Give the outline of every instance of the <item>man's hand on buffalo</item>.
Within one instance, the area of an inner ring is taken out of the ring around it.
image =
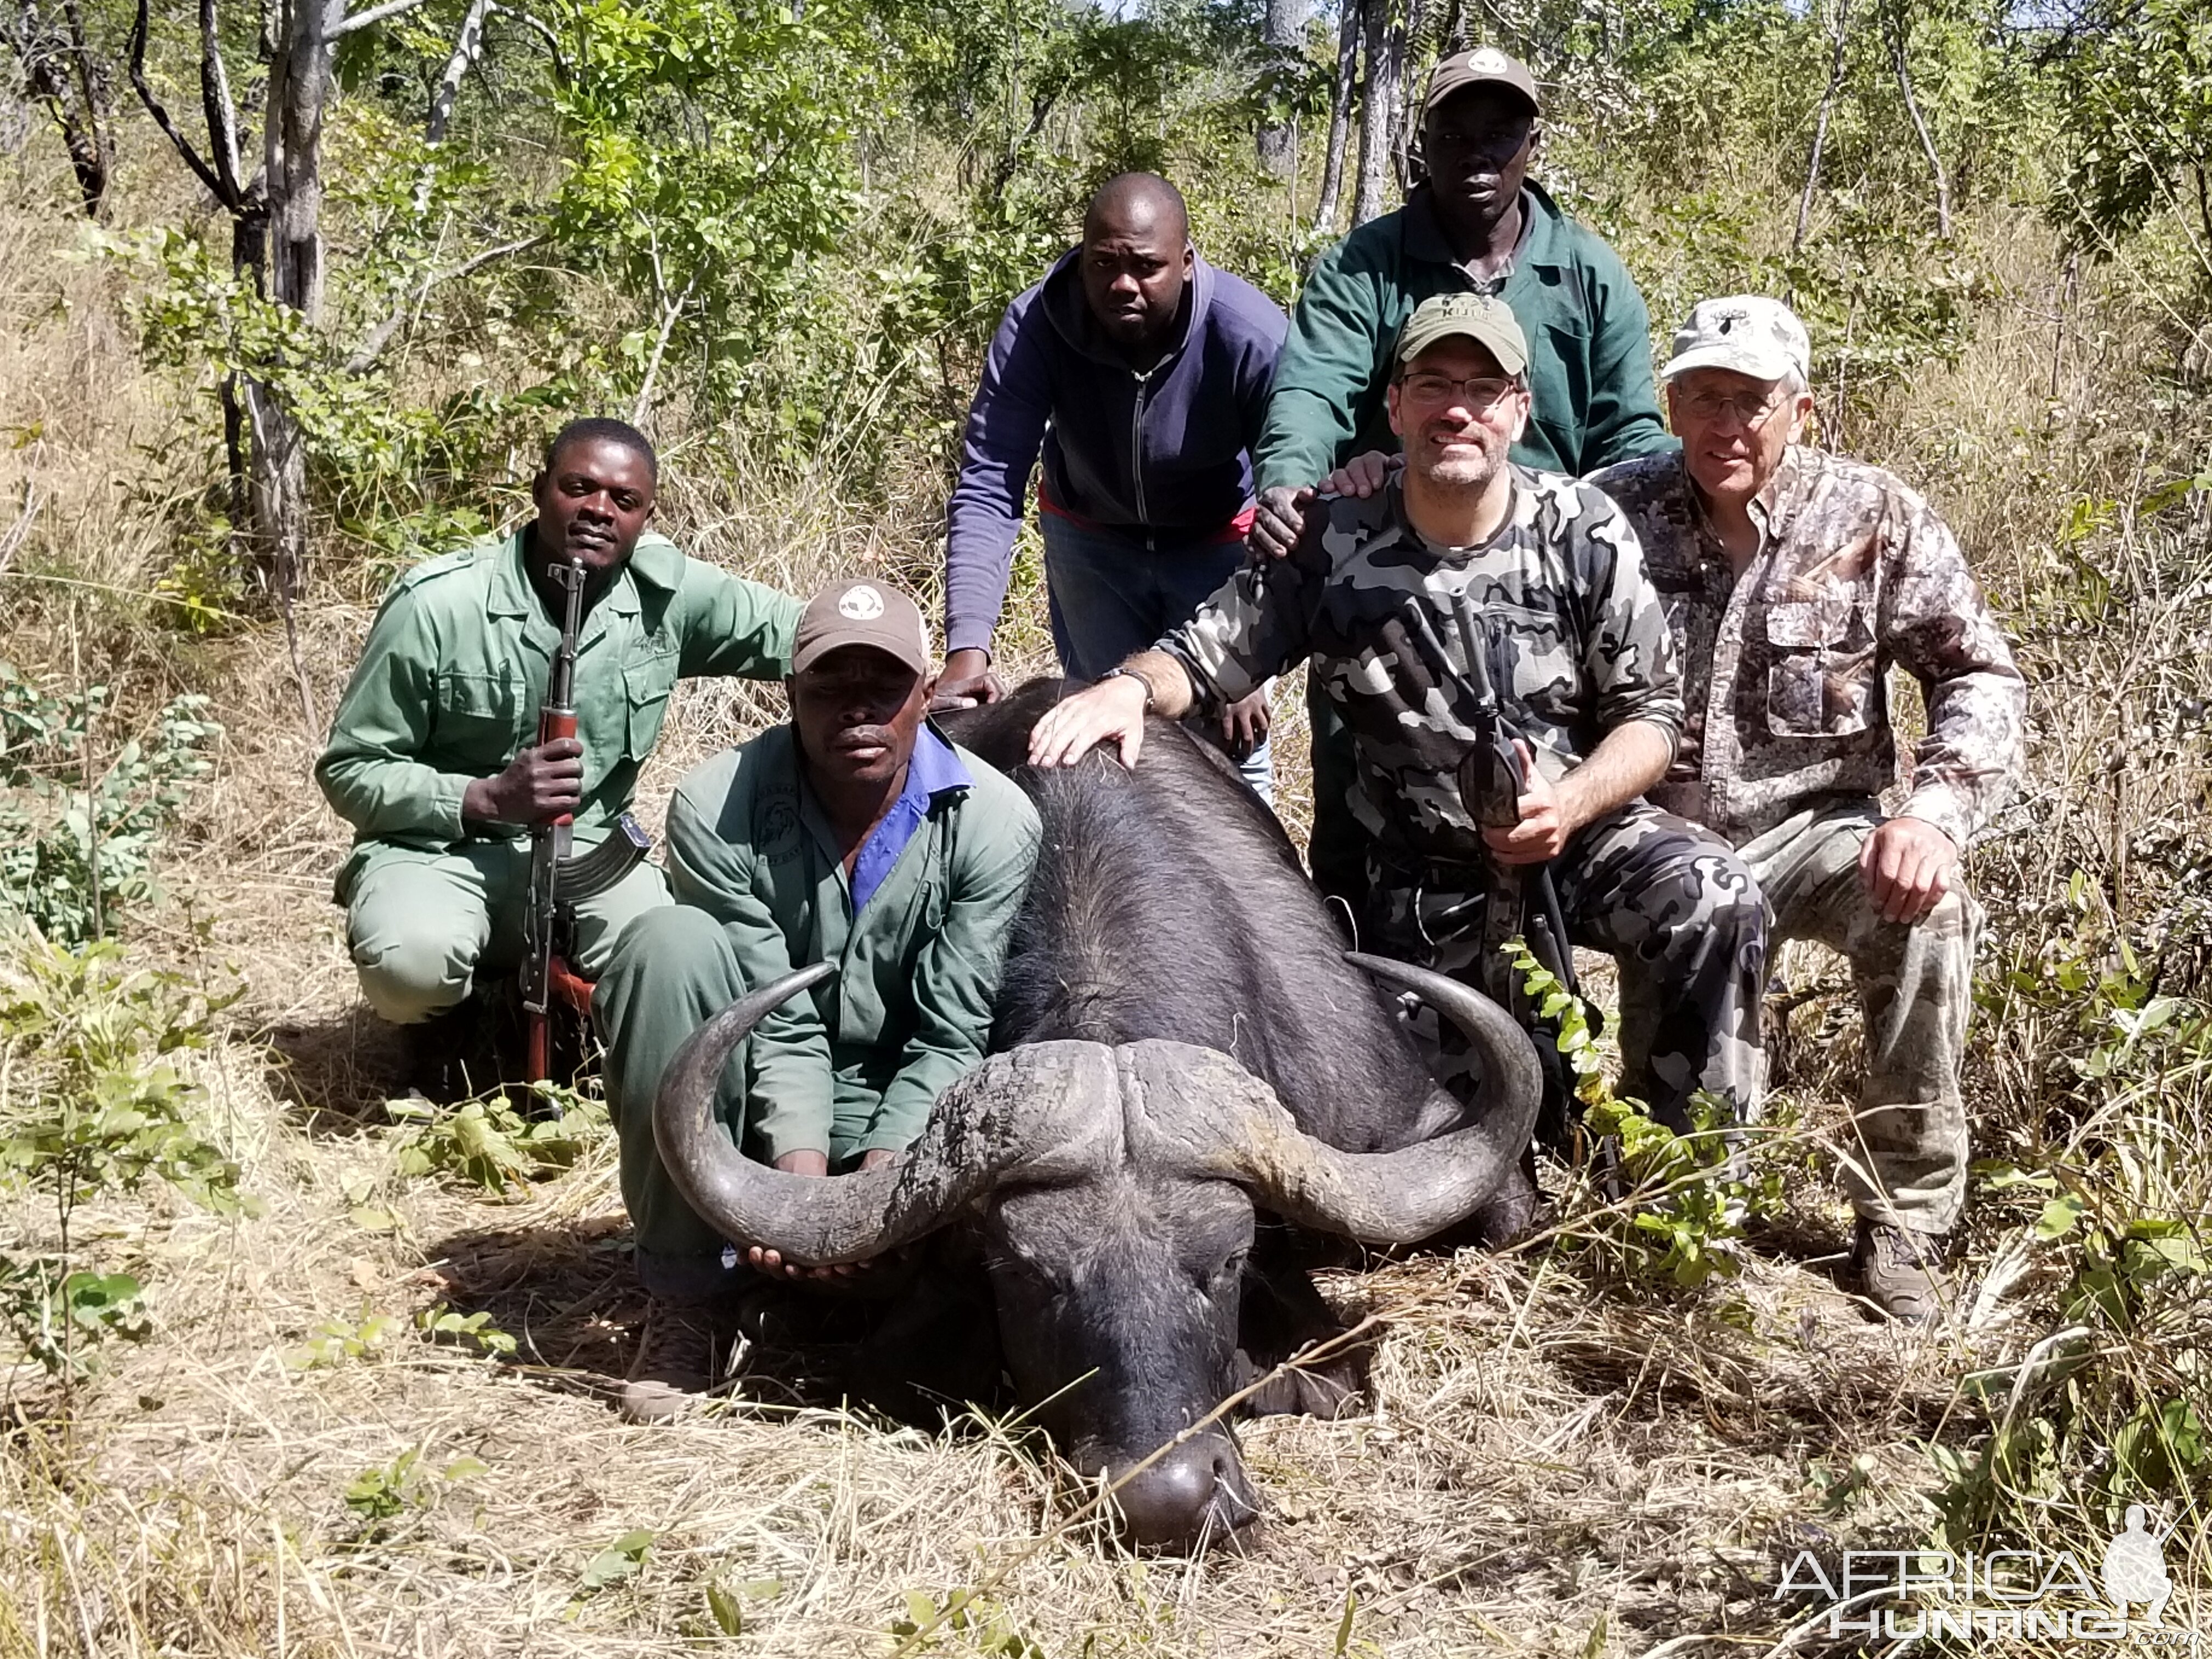
[[[933,711],[960,709],[1000,702],[1007,695],[1005,684],[991,668],[989,653],[979,648],[968,648],[949,652],[931,704]]]
[[[813,1267],[786,1262],[777,1250],[753,1244],[747,1251],[748,1263],[764,1274],[792,1279],[848,1278],[869,1270],[873,1262],[848,1263]],[[830,1174],[827,1153],[818,1150],[801,1150],[786,1153],[774,1160],[774,1167],[781,1172],[811,1177],[827,1177]],[[882,1168],[894,1161],[898,1153],[888,1148],[873,1148],[864,1153],[858,1169],[864,1171]]]
[[[583,746],[576,738],[560,738],[520,750],[503,771],[490,778],[472,780],[465,789],[462,803],[463,818],[475,822],[534,824],[574,810],[582,803]]]
[[[1886,820],[1863,843],[1859,861],[1860,872],[1872,906],[1887,922],[1910,924],[1925,918],[1949,890],[1960,858],[1960,849],[1946,832],[1923,819],[1904,816]]]
[[[1115,742],[1122,765],[1133,769],[1142,748],[1145,718],[1148,712],[1178,720],[1188,713],[1194,697],[1188,677],[1175,658],[1157,650],[1138,653],[1113,672],[1051,708],[1033,727],[1029,750],[1030,763],[1042,767],[1073,765],[1101,742]]]
[[[1305,514],[1320,494],[1363,500],[1382,489],[1402,463],[1402,458],[1372,450],[1355,457],[1331,472],[1317,487],[1297,489],[1279,486],[1260,493],[1247,547],[1259,556],[1278,558],[1288,556],[1303,532]]]

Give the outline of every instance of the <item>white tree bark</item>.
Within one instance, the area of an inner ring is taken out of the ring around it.
[[[1364,13],[1362,0],[1341,0],[1336,71],[1332,93],[1331,114],[1324,155],[1324,167],[1315,216],[1315,229],[1324,234],[1334,229],[1349,133],[1351,107],[1355,88]]]

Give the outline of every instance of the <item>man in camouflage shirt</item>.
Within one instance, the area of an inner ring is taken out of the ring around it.
[[[1687,714],[1672,764],[1650,799],[1726,836],[1759,880],[1771,910],[1772,937],[1819,939],[1849,957],[1863,1009],[1867,1070],[1844,1176],[1858,1218],[1852,1259],[1869,1298],[1898,1318],[1927,1319],[1937,1311],[1932,1269],[1961,1210],[1969,1141],[1959,1080],[1979,910],[1959,878],[1960,854],[2007,796],[2021,759],[2025,686],[1956,542],[1924,500],[1883,470],[1803,447],[1809,349],[1802,324],[1776,301],[1744,295],[1697,306],[1662,373],[1681,452],[1624,463],[1593,476],[1632,521],[1682,656]],[[1920,682],[1928,713],[1902,805],[1886,815],[1878,798],[1898,780],[1898,750],[1886,689],[1893,662]],[[1623,1004],[1654,993],[1624,968]]]
[[[1036,764],[1067,763],[1108,738],[1134,765],[1146,715],[1215,708],[1304,660],[1352,733],[1358,775],[1352,805],[1370,842],[1370,897],[1360,934],[1372,946],[1511,995],[1499,943],[1522,928],[1517,876],[1549,864],[1570,937],[1627,959],[1657,992],[1643,1024],[1623,1032],[1632,1085],[1678,1127],[1701,1088],[1747,1109],[1761,1085],[1756,1003],[1765,962],[1763,908],[1743,866],[1717,837],[1637,799],[1667,768],[1683,716],[1673,648],[1633,533],[1609,499],[1574,480],[1511,465],[1506,454],[1528,418],[1528,347],[1510,308],[1492,295],[1459,293],[1425,301],[1401,333],[1387,408],[1407,453],[1405,474],[1368,501],[1340,500],[1310,515],[1289,556],[1246,566],[1184,625],[1039,721],[1030,755]],[[1508,827],[1479,827],[1457,781],[1494,698],[1526,775]],[[1445,1053],[1445,1080],[1463,1085],[1459,1055]]]

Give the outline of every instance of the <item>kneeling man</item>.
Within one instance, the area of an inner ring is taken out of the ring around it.
[[[688,676],[780,677],[787,665],[798,601],[690,557],[648,529],[659,469],[649,441],[621,422],[586,418],[566,423],[550,441],[532,491],[537,515],[514,532],[430,559],[400,576],[380,607],[315,771],[325,797],[356,830],[356,844],[335,884],[362,993],[379,1016],[410,1031],[410,1085],[442,1099],[473,1085],[458,1074],[473,991],[488,975],[513,970],[522,955],[533,824],[571,814],[579,852],[603,839],[632,804],[638,774],[655,747],[676,679]],[[612,890],[576,906],[573,965],[587,978],[598,974],[623,925],[669,897],[656,867],[641,864]],[[562,578],[581,567],[583,612],[573,687],[578,737],[538,743],[538,716],[567,611]]]
[[[1662,375],[1680,452],[1645,457],[1594,475],[1633,523],[1681,652],[1688,719],[1671,765],[1651,799],[1724,836],[1754,874],[1771,909],[1773,938],[1816,938],[1849,957],[1863,1009],[1867,1069],[1845,1178],[1858,1217],[1852,1259],[1866,1295],[1893,1317],[1925,1321],[1938,1310],[1932,1273],[1962,1206],[1969,1139],[1959,1082],[1979,911],[1958,876],[1961,850],[2003,802],[2021,762],[2026,687],[1956,542],[1924,500],[1887,472],[1800,444],[1814,403],[1808,390],[1808,339],[1796,316],[1772,299],[1741,296],[1700,303],[1680,333]],[[1894,815],[1880,805],[1899,769],[1886,683],[1893,662],[1918,680],[1927,707],[1927,735],[1915,744],[1908,793]],[[1623,1005],[1649,991],[1623,964]]]
[[[789,721],[699,766],[679,787],[667,812],[668,876],[676,906],[641,914],[622,933],[593,1004],[608,1045],[605,1087],[620,1141],[622,1193],[635,1228],[638,1273],[657,1304],[645,1352],[622,1403],[633,1419],[664,1418],[688,1408],[712,1375],[708,1329],[681,1310],[712,1309],[750,1278],[736,1249],[693,1212],[671,1182],[653,1142],[652,1105],[663,1071],[691,1033],[747,991],[825,960],[842,970],[767,1017],[729,1065],[717,1108],[733,1139],[750,1154],[787,1172],[818,1176],[886,1161],[921,1130],[938,1092],[981,1058],[1006,939],[1035,861],[1039,830],[1035,808],[1009,781],[924,721],[936,679],[926,625],[914,600],[885,583],[848,579],[817,593],[800,617],[791,661]],[[755,1249],[754,1266],[780,1265]]]
[[[1146,714],[1211,710],[1304,662],[1351,734],[1357,773],[1350,805],[1369,844],[1369,905],[1358,931],[1363,944],[1510,996],[1502,945],[1525,927],[1519,876],[1549,864],[1569,937],[1618,956],[1662,988],[1653,1018],[1623,1031],[1629,1088],[1679,1127],[1700,1089],[1747,1109],[1760,1087],[1757,999],[1764,969],[1764,912],[1742,866],[1716,836],[1638,799],[1667,768],[1684,714],[1671,643],[1632,532],[1609,499],[1588,485],[1508,462],[1530,414],[1528,343],[1510,308],[1491,295],[1460,293],[1424,301],[1395,344],[1386,409],[1407,457],[1404,471],[1368,500],[1340,498],[1316,506],[1288,556],[1244,567],[1182,626],[1037,724],[1030,756],[1038,764],[1067,763],[1100,740],[1115,740],[1133,764]],[[1516,738],[1526,784],[1499,804],[1505,825],[1478,826],[1458,778],[1493,718]],[[1462,1060],[1447,1050],[1440,1073],[1449,1085]]]

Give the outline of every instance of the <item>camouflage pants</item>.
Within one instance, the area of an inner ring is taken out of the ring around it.
[[[1690,1097],[1708,1090],[1748,1118],[1762,1092],[1764,1066],[1757,1023],[1765,968],[1766,916],[1750,874],[1725,842],[1708,830],[1638,800],[1587,825],[1549,868],[1571,942],[1612,954],[1645,993],[1634,1019],[1624,1018],[1621,1036],[1625,1068],[1622,1092],[1647,1102],[1656,1119],[1686,1129]],[[1517,882],[1498,883],[1483,866],[1431,865],[1418,872],[1391,868],[1370,856],[1369,901],[1363,945],[1460,978],[1512,1007],[1520,1000],[1498,944],[1526,929]],[[1464,1096],[1474,1079],[1464,1044],[1423,1015],[1415,1033],[1434,1047],[1440,1080]]]
[[[1857,866],[1862,847],[1883,815],[1871,800],[1796,815],[1744,845],[1738,852],[1766,896],[1772,939],[1814,939],[1839,951],[1850,964],[1864,1021],[1865,1075],[1844,1163],[1844,1186],[1858,1214],[1929,1233],[1944,1233],[1956,1224],[1963,1201],[1970,1139],[1958,1080],[1969,1013],[1972,959],[1983,915],[1971,894],[1956,884],[1927,917],[1914,924],[1887,923],[1870,908]]]

